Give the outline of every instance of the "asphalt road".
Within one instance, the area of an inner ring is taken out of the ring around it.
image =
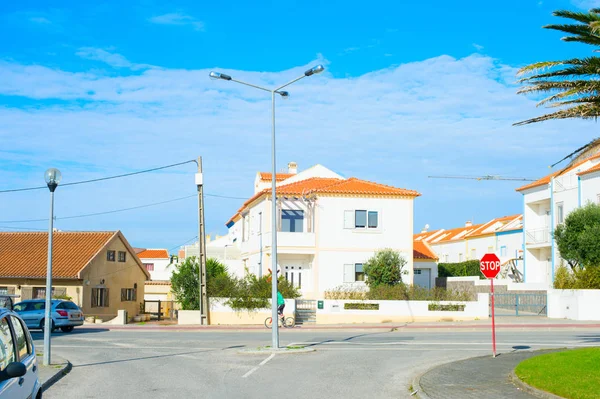
[[[73,365],[72,372],[45,392],[45,398],[184,398],[191,397],[214,398],[397,398],[410,397],[409,388],[414,377],[436,365],[452,361],[491,353],[490,331],[441,330],[437,331],[281,331],[281,344],[313,345],[316,349],[314,353],[287,355],[250,355],[237,353],[242,348],[251,348],[270,344],[270,333],[266,331],[206,331],[200,332],[116,331],[76,329],[72,334],[54,333],[53,338],[53,352],[70,360]],[[532,331],[499,331],[497,335],[499,353],[546,348],[590,346],[600,345],[600,333],[592,329],[560,330],[539,329]],[[41,347],[43,338],[41,334],[33,332],[36,345]]]

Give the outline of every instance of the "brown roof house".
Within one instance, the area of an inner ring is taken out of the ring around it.
[[[85,316],[94,316],[105,321],[117,317],[117,310],[126,310],[129,318],[137,315],[144,298],[144,284],[150,277],[140,260],[121,232],[59,232],[53,233],[53,297],[69,298],[83,309]],[[48,240],[48,234],[36,232],[0,232],[0,292],[19,295],[21,300],[41,298],[45,298]]]

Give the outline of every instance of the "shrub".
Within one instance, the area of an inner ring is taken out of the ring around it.
[[[407,262],[398,252],[390,249],[385,249],[379,251],[364,264],[364,272],[367,277],[366,284],[370,287],[376,287],[380,285],[395,285],[402,282],[402,270]]]
[[[344,305],[344,309],[347,310],[379,310],[379,304],[377,303],[345,303]]]
[[[582,269],[577,267],[571,271],[566,267],[561,265],[557,270],[555,274],[554,284],[553,285],[555,289],[600,289],[600,267],[587,267]]]
[[[63,294],[59,295],[53,295],[53,299],[55,299],[70,300],[68,301],[72,300],[72,297],[67,295],[68,294]]]
[[[347,287],[341,286],[324,292],[324,299],[339,300],[360,300],[365,299],[366,291],[362,289],[355,287]]]
[[[476,276],[482,279],[486,278],[481,274],[479,260],[470,260],[465,262],[453,263],[438,263],[438,277],[453,277]]]
[[[465,305],[461,304],[448,304],[430,303],[428,306],[428,310],[431,311],[464,311],[465,307]]]
[[[418,286],[408,286],[403,284],[391,285],[380,285],[376,287],[372,287],[367,291],[361,290],[355,287],[338,287],[332,290],[325,292],[325,299],[338,300],[417,300],[429,301],[433,300],[438,301],[470,301],[470,294],[465,292],[453,291],[437,287],[432,289],[428,289]]]

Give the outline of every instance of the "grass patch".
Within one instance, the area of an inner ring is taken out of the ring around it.
[[[428,310],[431,311],[464,311],[465,307],[465,305],[459,304],[448,304],[430,303],[428,306]]]
[[[286,349],[294,350],[295,349],[302,349],[305,347],[303,346],[287,346]]]
[[[596,399],[600,390],[600,348],[585,348],[536,356],[520,363],[515,370],[515,374],[524,382],[539,389],[570,399]]]
[[[344,305],[344,309],[347,310],[379,310],[379,304],[377,303],[345,303]]]
[[[139,325],[144,325],[147,323],[145,322],[140,322],[135,324]]]

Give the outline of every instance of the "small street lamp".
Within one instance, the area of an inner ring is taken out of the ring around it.
[[[233,78],[229,75],[213,71],[209,72],[209,77],[214,80],[219,80],[232,81],[247,86],[271,93],[272,125],[272,147],[271,151],[272,171],[272,215],[271,217],[272,225],[271,229],[272,233],[272,269],[277,271],[277,223],[276,186],[276,162],[275,129],[275,94],[279,95],[284,99],[289,98],[289,92],[280,90],[304,78],[323,72],[325,69],[323,65],[318,65],[305,71],[303,75],[292,80],[285,84],[274,89],[270,89],[238,80]],[[277,274],[272,280],[272,349],[279,349],[279,340],[277,304]],[[261,247],[261,257],[262,255],[262,245]]]
[[[53,232],[54,204],[54,192],[60,182],[62,177],[61,173],[58,169],[52,168],[45,171],[45,180],[50,192],[50,213],[48,237],[48,257],[47,266],[46,289],[45,319],[44,332],[44,343],[43,364],[46,366],[50,365],[51,361],[51,339],[52,321],[51,312],[52,290],[52,264]]]

